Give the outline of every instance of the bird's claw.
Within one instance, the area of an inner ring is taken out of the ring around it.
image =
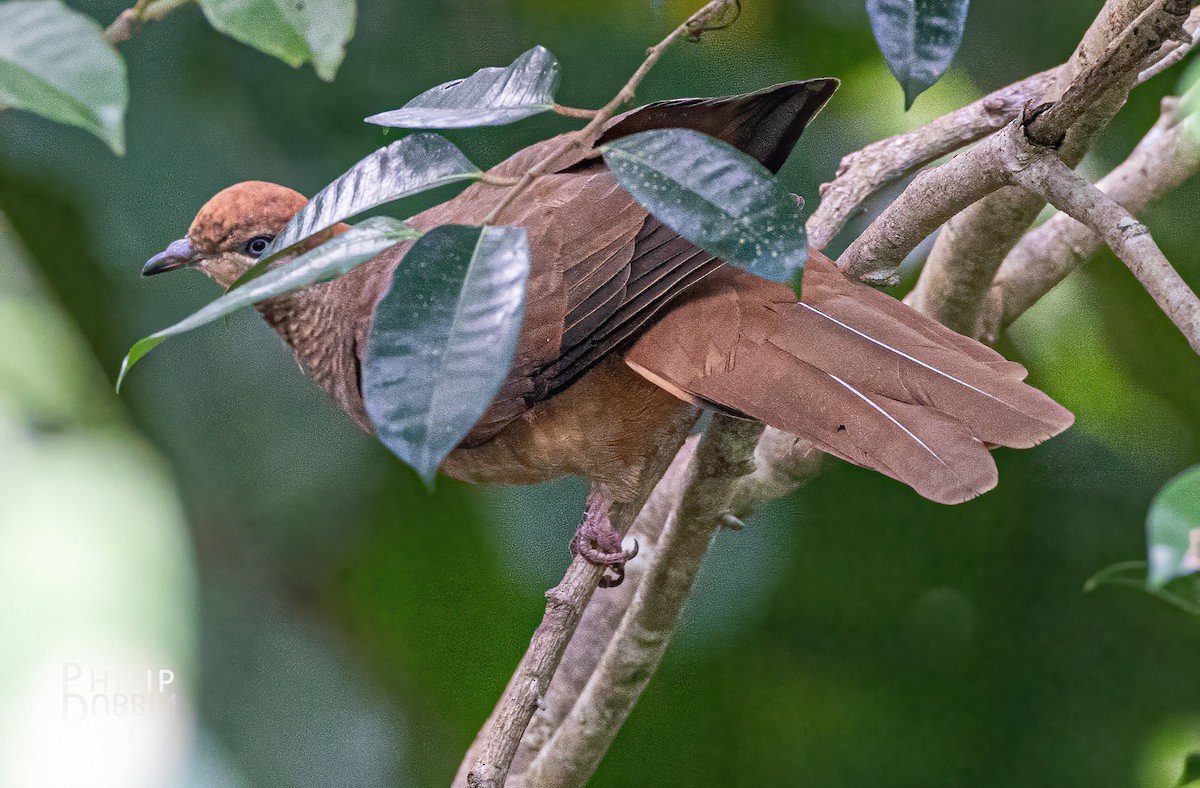
[[[597,502],[595,506],[590,505],[583,521],[577,530],[570,543],[571,552],[594,564],[604,566],[607,570],[599,582],[600,587],[607,588],[616,587],[623,582],[625,574],[624,567],[626,562],[633,559],[639,551],[638,541],[633,539],[633,546],[627,550],[622,547],[622,535],[612,527],[608,514],[608,507],[606,503]]]

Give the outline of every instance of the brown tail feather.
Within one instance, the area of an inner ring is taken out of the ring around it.
[[[840,83],[835,78],[820,78],[803,81],[782,83],[751,93],[723,97],[676,99],[652,103],[615,117],[595,144],[600,145],[621,137],[651,129],[674,128],[692,128],[726,142],[754,157],[774,173],[781,168],[804,129],[831,98]]]
[[[768,282],[731,267],[722,268],[684,294],[625,354],[631,367],[680,396],[745,414],[810,440],[828,453],[897,478],[932,500],[947,503],[962,502],[996,485],[996,468],[985,444],[1027,447],[1064,430],[1073,416],[1043,393],[1021,382],[1026,371],[988,348],[948,330],[885,295],[846,280],[826,258],[814,253],[804,277],[804,303],[797,303],[788,286]]]

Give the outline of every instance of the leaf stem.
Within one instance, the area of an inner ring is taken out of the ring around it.
[[[552,105],[552,111],[558,114],[568,117],[586,119],[591,119],[597,114],[598,110],[593,110],[581,108],[577,108],[561,105],[556,103]]]
[[[515,185],[519,182],[520,178],[495,175],[490,174],[486,172],[479,176],[479,180],[484,183],[495,186],[510,187]]]

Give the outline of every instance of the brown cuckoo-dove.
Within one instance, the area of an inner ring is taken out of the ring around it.
[[[605,516],[605,502],[628,500],[658,443],[657,432],[683,409],[698,405],[757,420],[807,439],[829,454],[894,477],[933,501],[957,504],[990,489],[998,479],[990,447],[1030,447],[1068,428],[1073,416],[1043,393],[1024,383],[1025,369],[972,339],[958,335],[883,293],[844,278],[831,261],[813,250],[803,273],[801,301],[788,285],[766,281],[712,257],[658,221],[616,183],[595,146],[618,137],[653,128],[688,127],[724,140],[778,171],[807,123],[828,99],[835,82],[811,79],[734,97],[663,102],[633,110],[611,122],[594,144],[564,155],[501,213],[499,222],[526,227],[532,257],[525,314],[513,367],[497,399],[441,467],[450,476],[483,483],[526,484],[573,473],[592,482],[589,515],[572,545],[591,559],[618,567],[626,558]],[[361,396],[361,366],[375,308],[409,247],[406,241],[338,278],[259,303],[261,315],[292,348],[301,364],[360,427],[372,431]],[[145,264],[145,275],[193,266],[228,288],[250,266],[307,200],[286,186],[247,181],[227,188],[202,207],[185,236]],[[498,182],[521,174],[560,144],[557,137],[524,149],[491,170],[493,183],[481,182],[409,221],[417,228],[481,223],[509,190]]]

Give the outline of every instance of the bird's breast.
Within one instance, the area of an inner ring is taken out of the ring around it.
[[[566,475],[583,475],[607,487],[617,501],[633,495],[642,467],[658,449],[659,433],[690,406],[630,370],[618,355],[614,353],[562,392],[537,404],[489,440],[477,446],[457,448],[442,465],[442,470],[453,477],[476,483],[505,484],[533,484]]]

